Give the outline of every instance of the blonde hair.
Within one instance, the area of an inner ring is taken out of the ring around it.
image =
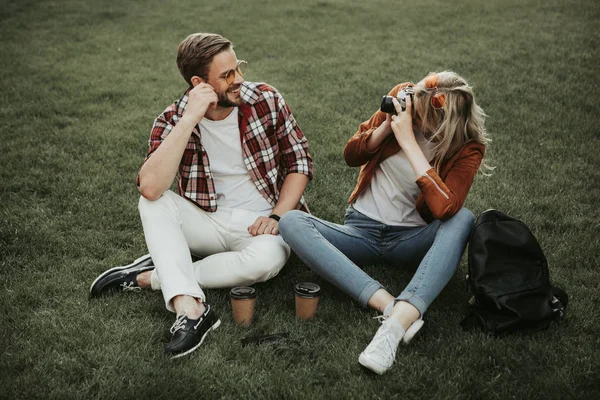
[[[433,167],[439,173],[440,167],[443,161],[455,155],[467,142],[475,141],[485,146],[491,141],[486,131],[484,123],[487,116],[475,100],[473,91],[464,78],[451,71],[438,72],[436,88],[427,87],[425,83],[427,77],[417,83],[413,88],[415,95],[415,110],[422,120],[422,131],[425,137],[434,144],[433,153]],[[445,95],[445,101],[442,108],[433,108],[432,103],[432,96],[441,94]],[[494,169],[489,167],[482,161],[480,171]]]

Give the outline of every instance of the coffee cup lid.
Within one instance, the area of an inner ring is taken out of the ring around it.
[[[238,299],[247,299],[254,298],[256,297],[256,293],[255,289],[251,287],[242,286],[240,287],[235,287],[231,289],[229,294],[231,298]]]
[[[317,297],[319,294],[321,289],[319,285],[309,282],[303,282],[295,285],[294,288],[296,294],[302,297]]]

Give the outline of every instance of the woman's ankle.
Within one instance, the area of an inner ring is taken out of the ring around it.
[[[419,319],[420,315],[419,311],[416,307],[409,303],[405,301],[398,301],[393,308],[391,313],[389,317],[392,318],[401,324],[406,331],[412,324],[414,322]]]
[[[386,307],[389,303],[394,301],[394,297],[384,289],[378,289],[370,298],[367,303],[369,307],[378,311],[384,313]]]

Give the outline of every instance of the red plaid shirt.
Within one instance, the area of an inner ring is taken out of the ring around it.
[[[244,82],[241,87],[241,96],[244,102],[239,108],[238,118],[243,160],[256,187],[268,202],[274,207],[278,200],[281,187],[286,176],[291,173],[302,173],[312,178],[312,160],[309,154],[307,141],[280,93],[268,84]],[[192,201],[205,211],[214,212],[217,208],[216,193],[208,155],[201,143],[201,128],[197,125],[191,135],[181,160],[178,172],[178,194]],[[144,163],[160,145],[183,115],[188,101],[189,88],[179,100],[170,105],[154,122],[149,141],[149,151]],[[303,196],[296,208],[308,211]]]

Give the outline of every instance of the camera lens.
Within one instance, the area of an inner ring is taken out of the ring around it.
[[[391,96],[383,96],[380,108],[381,111],[390,114],[396,114],[396,111],[393,102],[393,97]]]
[[[397,95],[397,99],[400,104],[402,111],[406,111],[406,97],[409,96],[411,97],[411,100],[413,100],[413,91],[412,87],[407,87],[400,90]],[[393,103],[393,96],[383,96],[380,108],[381,111],[390,114],[397,114],[395,107]]]

